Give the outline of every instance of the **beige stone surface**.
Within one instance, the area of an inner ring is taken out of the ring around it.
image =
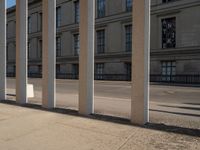
[[[42,19],[43,23],[42,42],[43,40],[42,47],[43,45],[42,57],[43,55],[42,62],[42,66],[43,64],[42,71],[43,77],[42,86],[43,84],[42,91],[42,104],[44,108],[54,108],[56,103],[55,90],[56,90],[55,81],[55,73],[56,53],[56,1],[47,0],[43,0],[42,2],[43,17]]]
[[[2,100],[6,99],[6,79],[5,81],[6,75],[6,52],[7,54],[6,49],[6,20],[7,20],[6,17],[6,2],[5,0],[1,0],[0,3],[0,21],[1,19],[0,24],[0,34],[1,32],[0,37],[0,62],[1,60],[0,66],[1,70],[0,68],[0,84],[1,82],[0,87],[0,100]]]
[[[149,72],[150,45],[150,1],[148,0],[135,0],[134,2],[132,14],[133,18],[133,23],[132,42],[132,74],[132,81],[131,112],[131,122],[133,123],[142,125],[148,122],[149,122]]]
[[[16,3],[16,80],[16,101],[20,104],[24,104],[28,102],[27,93],[27,65],[28,57],[27,59],[28,49],[27,45],[28,41],[28,37],[27,21],[28,12],[27,14],[28,8],[28,2],[25,0],[17,0]]]
[[[190,136],[183,134],[179,134],[149,129],[131,125],[129,124],[116,123],[111,120],[105,121],[96,119],[86,118],[74,115],[64,114],[37,109],[22,107],[15,105],[0,103],[0,149],[3,150],[51,150],[61,150],[65,149],[70,150],[123,150],[146,149],[200,149],[200,138],[195,136]]]
[[[82,114],[89,115],[87,114],[92,114],[94,111],[94,47],[95,37],[94,39],[95,31],[95,1],[91,0],[87,0],[83,1],[80,1],[80,53],[79,62],[80,66],[79,71],[79,113]]]

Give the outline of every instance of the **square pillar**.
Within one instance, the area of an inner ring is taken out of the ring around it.
[[[5,100],[6,98],[6,19],[7,21],[6,16],[6,0],[1,0],[0,3],[0,21],[1,19],[0,24],[0,100]]]
[[[23,104],[27,103],[27,35],[27,15],[28,1],[26,0],[16,0],[16,99],[17,103]]]
[[[131,121],[132,123],[142,125],[148,122],[149,122],[149,67],[150,45],[150,0],[134,0],[133,3],[133,39],[132,66],[132,91],[131,112]]]
[[[94,40],[95,20],[95,1],[93,0],[81,0],[80,3],[80,45],[79,70],[79,113],[83,115],[88,115],[93,113],[94,111]]]
[[[44,0],[42,1],[43,19],[42,37],[43,41],[43,57],[42,55],[43,61],[42,71],[43,73],[42,78],[43,82],[42,89],[42,106],[45,108],[54,108],[56,104],[55,91],[55,63],[56,59],[55,55],[56,49],[56,1],[54,0]]]

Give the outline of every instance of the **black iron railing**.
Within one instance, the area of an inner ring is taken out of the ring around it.
[[[42,74],[40,73],[28,73],[28,77],[31,78],[42,78]]]
[[[56,78],[59,79],[78,79],[78,75],[77,74],[65,73],[56,73]],[[42,78],[42,74],[40,73],[29,73],[28,76],[30,78]]]
[[[169,83],[173,83],[188,84],[200,84],[200,74],[198,75],[151,75],[150,77],[150,81],[153,82]]]
[[[66,73],[57,73],[56,76],[57,79],[78,79],[79,77],[79,75],[78,74]]]
[[[120,81],[130,81],[131,80],[131,76],[127,74],[95,74],[94,76],[95,80],[105,80]]]
[[[7,73],[7,77],[15,77],[16,73],[12,72],[8,72],[10,73]]]
[[[94,76],[95,80],[108,80],[119,81],[117,80],[122,81],[127,81],[131,80],[131,76],[130,76],[126,74],[95,74]],[[78,79],[79,77],[79,75],[78,74],[66,73],[57,73],[56,76],[57,79]],[[41,78],[42,76],[42,74],[38,73],[30,73],[28,74],[29,78]]]
[[[129,81],[131,80],[131,76],[126,74],[95,74],[94,76],[95,80],[108,80],[119,81],[117,80],[122,81]],[[56,78],[59,79],[78,79],[79,77],[79,75],[78,74],[66,73],[56,73]],[[42,76],[42,74],[40,73],[29,73],[28,76],[30,78],[41,78]],[[9,77],[13,77],[16,75],[14,74],[8,74]]]
[[[200,84],[200,74],[196,75],[150,75],[150,80],[151,82],[168,83],[188,84]],[[95,80],[103,80],[120,81],[131,81],[131,75],[125,74],[95,74],[94,76]],[[79,77],[79,75],[78,74],[66,73],[57,73],[56,76],[57,79],[78,79]],[[29,73],[28,76],[30,78],[42,78],[42,74],[40,73]],[[15,77],[15,73],[7,73],[7,76],[10,77]]]

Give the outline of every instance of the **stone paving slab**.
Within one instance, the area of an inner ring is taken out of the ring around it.
[[[87,118],[76,115],[60,113],[38,109],[24,107],[4,103],[0,103],[0,150],[64,150],[62,149],[71,150],[123,150],[154,149],[170,149],[177,150],[175,149],[200,150],[200,135],[197,134],[192,136],[186,133],[179,134],[176,132],[167,132],[161,129],[157,130],[144,127],[135,126],[123,121],[116,122],[111,119],[101,119],[93,117]]]

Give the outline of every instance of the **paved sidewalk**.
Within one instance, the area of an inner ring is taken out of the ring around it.
[[[142,150],[149,149],[147,150],[156,149],[173,149],[200,150],[200,131],[197,129],[191,129],[168,126],[156,124],[149,124],[144,127],[140,127],[132,125],[126,120],[101,116],[92,116],[89,118],[81,117],[74,111],[58,109],[57,110],[49,111],[44,110],[38,106],[32,105],[28,107],[22,107],[17,105],[13,102],[9,102],[5,103],[0,103],[0,149],[4,150],[78,150]]]

